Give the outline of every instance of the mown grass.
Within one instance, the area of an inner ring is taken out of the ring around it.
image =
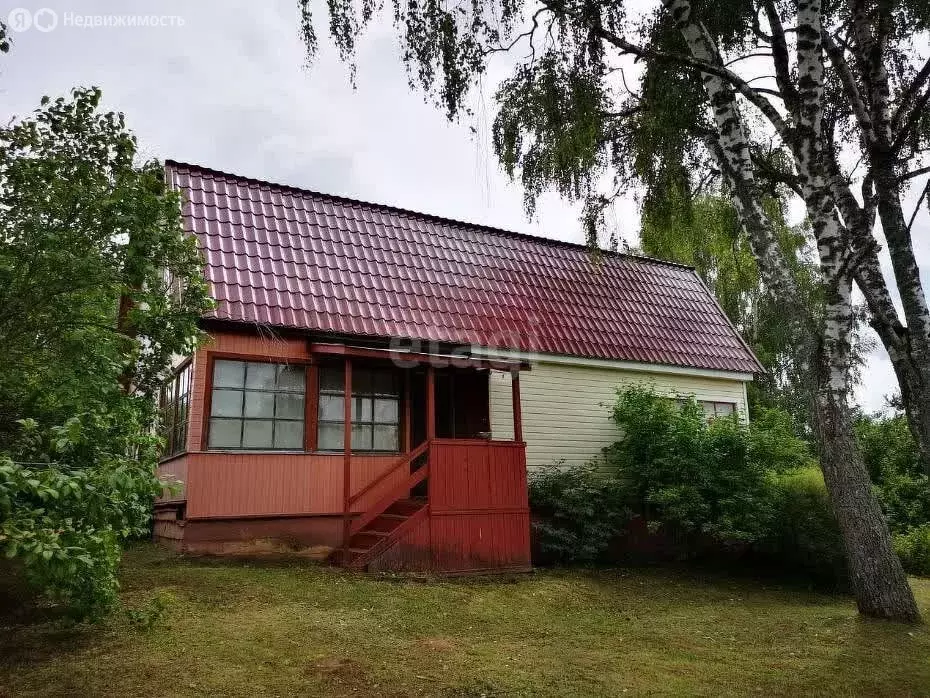
[[[129,550],[124,562],[123,597],[126,607],[143,609],[155,593],[169,599],[164,615],[149,632],[137,630],[122,615],[101,626],[65,629],[53,623],[0,627],[0,696],[127,696],[272,695],[372,696],[773,695],[930,695],[930,634],[926,628],[859,620],[851,600],[731,578],[667,570],[545,571],[513,578],[416,581],[372,578],[299,562],[265,563],[178,557],[147,545]],[[930,617],[930,580],[912,580],[924,614]]]

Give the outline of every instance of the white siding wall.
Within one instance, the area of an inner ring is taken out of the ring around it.
[[[531,467],[563,461],[567,464],[579,464],[598,456],[602,448],[617,440],[618,429],[608,416],[619,386],[648,385],[658,393],[669,396],[692,395],[698,400],[734,402],[743,419],[748,419],[744,382],[738,380],[640,372],[608,368],[576,366],[533,361],[531,370],[521,373],[521,400],[524,438],[527,444],[527,463]],[[511,380],[508,373],[492,372],[490,379],[490,416],[493,439],[513,439],[513,426],[511,399]]]

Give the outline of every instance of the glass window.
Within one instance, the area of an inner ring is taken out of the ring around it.
[[[161,432],[164,442],[162,456],[166,458],[184,451],[186,446],[191,387],[192,365],[189,361],[183,368],[173,374],[162,388],[160,396]]]
[[[214,365],[214,378],[211,402],[208,448],[215,449],[287,450],[302,450],[304,441],[305,370],[303,366],[280,364],[223,360],[215,360]]]
[[[736,404],[731,402],[707,401],[699,401],[697,403],[703,411],[706,419],[709,422],[717,418],[732,416],[736,411]],[[686,401],[680,399],[676,401],[678,405],[683,405]]]
[[[352,434],[351,445],[353,451],[396,452],[400,449],[399,435],[400,391],[397,372],[387,369],[374,369],[352,368]],[[322,367],[320,371],[318,446],[320,450],[344,450],[344,369],[340,367]]]

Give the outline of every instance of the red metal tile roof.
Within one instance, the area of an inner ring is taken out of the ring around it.
[[[753,373],[762,369],[696,273],[689,267],[627,255],[606,253],[597,263],[585,247],[279,185],[170,161],[166,165],[168,179],[184,196],[183,218],[186,229],[197,235],[206,257],[206,275],[218,305],[210,318],[342,334],[405,338],[585,357]]]

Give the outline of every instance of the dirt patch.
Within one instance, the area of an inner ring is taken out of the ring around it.
[[[239,558],[254,558],[277,557],[303,558],[316,561],[324,561],[332,551],[331,547],[322,545],[310,546],[303,546],[299,542],[277,539],[267,538],[247,541],[241,541],[218,543],[187,543],[183,546],[185,552],[196,554],[206,554]]]

